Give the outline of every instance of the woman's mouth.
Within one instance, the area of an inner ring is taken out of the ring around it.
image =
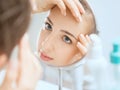
[[[40,58],[45,61],[50,61],[54,59],[50,57],[41,52],[40,54]]]

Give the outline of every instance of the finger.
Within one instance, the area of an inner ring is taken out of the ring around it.
[[[72,14],[78,22],[82,21],[82,18],[81,18],[79,10],[76,5],[74,1],[72,0],[64,0],[65,5],[67,5],[67,6],[70,10]]]
[[[21,87],[26,87],[33,88],[35,85],[37,81],[41,75],[41,70],[42,72],[39,61],[37,60],[36,59],[32,52],[31,52],[28,40],[28,37],[26,36],[24,36],[21,41],[19,45],[19,58],[21,62],[20,65],[21,63],[21,69],[20,67],[21,73],[20,74],[19,85],[23,86]],[[26,66],[27,63],[27,68]]]
[[[80,34],[80,35],[79,39],[83,46],[84,45],[86,48],[88,46],[88,42],[86,38],[83,34]]]
[[[77,46],[83,56],[86,55],[87,51],[87,48],[83,46],[79,41],[77,44]]]
[[[33,55],[35,56],[33,61],[33,58],[32,61],[38,70],[41,70],[41,67],[40,62],[35,54]]]
[[[22,59],[23,62],[28,62],[31,65],[35,64],[35,66],[40,67],[40,64],[39,62],[31,51],[30,49],[30,46],[28,41],[28,35],[27,34],[23,36],[23,37],[19,45],[19,56],[20,56],[20,58],[19,59]],[[21,58],[21,57],[23,57]],[[26,63],[25,63],[26,64]],[[25,66],[26,66],[26,65]]]
[[[22,38],[19,44],[19,52],[18,57],[19,55],[19,60],[26,60],[26,56],[30,51],[30,47],[29,43],[28,36],[26,33]]]
[[[36,74],[36,78],[37,80],[41,78],[42,76],[43,71],[39,60],[37,58],[33,58],[35,59],[32,59],[32,62],[34,65],[35,70]],[[37,79],[37,77],[38,77],[38,78]]]
[[[63,1],[61,0],[56,0],[56,3],[59,8],[60,9],[62,14],[65,16],[66,16],[66,7]]]
[[[82,5],[79,0],[74,0],[78,8],[82,15],[83,13],[84,15],[85,11]]]
[[[86,40],[89,41],[87,42],[91,44],[92,43],[88,35],[86,35]]]
[[[24,81],[23,79],[27,78],[26,77],[29,73],[32,68],[31,61],[31,54],[30,47],[28,39],[28,35],[26,33],[22,38],[19,44],[18,58],[20,63],[20,78],[19,82],[20,80],[19,84],[20,83]],[[27,68],[26,66],[27,63]]]

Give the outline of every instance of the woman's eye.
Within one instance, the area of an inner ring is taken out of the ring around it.
[[[64,42],[68,44],[72,43],[71,39],[67,36],[64,36],[63,39]]]
[[[48,23],[46,21],[45,25],[45,29],[48,30],[52,30],[52,26]]]

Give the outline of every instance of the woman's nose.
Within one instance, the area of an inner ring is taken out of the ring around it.
[[[54,50],[54,45],[55,43],[54,42],[55,40],[53,36],[49,36],[47,37],[46,37],[44,41],[42,43],[42,50],[45,52],[49,52]]]

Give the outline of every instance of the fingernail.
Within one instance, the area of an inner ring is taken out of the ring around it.
[[[82,20],[81,16],[77,16],[77,20],[78,22],[82,22]]]
[[[79,7],[81,8],[81,13],[84,14],[85,13],[85,9],[83,7]]]
[[[77,21],[80,22],[82,22],[82,18],[80,14],[77,12],[75,12],[75,16],[77,17]]]
[[[88,35],[85,36],[88,37]]]
[[[76,12],[75,11],[74,16],[79,23],[80,21],[79,14]]]
[[[65,17],[66,15],[66,11],[62,11],[62,13]]]
[[[77,21],[80,22],[81,22],[81,20],[79,16],[75,16],[77,17]]]
[[[85,14],[85,10],[83,9],[82,8],[82,13]]]
[[[83,37],[83,34],[80,34],[80,37]]]
[[[77,46],[80,47],[81,45],[81,43],[79,42],[77,42]]]
[[[81,23],[82,21],[82,17],[80,15],[79,19]]]
[[[64,16],[66,16],[66,10],[64,13]]]

